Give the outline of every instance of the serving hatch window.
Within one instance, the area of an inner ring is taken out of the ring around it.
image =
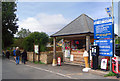
[[[85,48],[86,44],[85,46],[86,42],[86,40],[84,39],[80,39],[82,40],[72,40],[71,43],[71,49],[73,50],[77,50]]]

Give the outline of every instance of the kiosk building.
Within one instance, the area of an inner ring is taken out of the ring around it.
[[[92,45],[94,41],[94,24],[93,19],[88,16],[85,14],[81,14],[81,15],[67,25],[63,28],[54,34],[50,36],[54,38],[54,44],[53,42],[54,46],[53,44],[54,48],[53,61],[55,64],[54,60],[55,62],[56,48],[56,39],[57,37],[61,37],[63,40],[63,61],[67,63],[72,63],[82,65],[84,65],[84,61],[83,54],[84,50],[87,50],[88,53],[89,51],[91,43]],[[90,54],[89,56],[89,64],[90,62]]]

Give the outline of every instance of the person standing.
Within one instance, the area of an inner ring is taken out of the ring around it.
[[[27,51],[25,50],[26,51],[25,56],[25,61],[27,61]]]
[[[14,59],[16,62],[16,49],[13,50]]]
[[[3,50],[2,52],[2,56],[5,57],[5,54]]]
[[[25,63],[26,61],[26,57],[27,53],[25,49],[22,54],[22,63],[26,64]]]
[[[6,52],[6,58],[8,58],[9,60],[10,53],[8,49]]]
[[[21,53],[20,52],[19,47],[16,47],[16,53],[15,51],[16,55],[16,65],[19,64],[20,57]]]

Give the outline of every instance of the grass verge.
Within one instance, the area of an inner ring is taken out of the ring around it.
[[[112,72],[107,73],[109,74],[104,75],[104,77],[113,76],[114,76],[118,75]]]
[[[33,62],[36,64],[46,64],[40,61],[39,62],[37,61]]]
[[[34,61],[28,61],[35,64],[46,64],[40,61],[38,62],[39,61],[32,62]]]

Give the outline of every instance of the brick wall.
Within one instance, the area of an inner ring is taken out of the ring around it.
[[[40,55],[40,61],[46,64],[51,64],[53,60],[53,52],[41,52]],[[33,52],[27,52],[27,57],[28,61],[33,61]],[[61,60],[63,60],[63,53],[61,52],[56,52],[56,59],[57,61],[57,57],[61,57]],[[38,55],[35,54],[34,57],[35,61],[38,61]]]

